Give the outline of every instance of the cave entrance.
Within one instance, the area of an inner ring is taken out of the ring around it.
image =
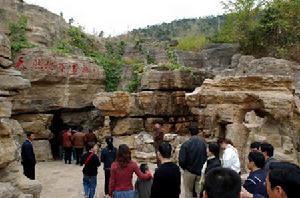
[[[54,114],[50,128],[51,132],[52,132],[53,136],[50,140],[51,150],[54,160],[57,160],[62,158],[62,146],[61,148],[62,142],[62,132],[66,127],[63,122],[63,121],[60,116],[61,114],[60,110],[59,112],[55,112]]]
[[[52,153],[54,159],[62,159],[62,134],[64,130],[70,129],[79,131],[86,132],[90,130],[94,131],[100,129],[104,124],[104,118],[99,110],[92,108],[83,108],[81,109],[63,109],[51,112],[53,115],[52,123],[51,124],[50,129],[53,134],[53,138],[50,141]]]

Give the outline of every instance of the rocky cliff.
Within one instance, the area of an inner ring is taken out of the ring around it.
[[[4,34],[0,33],[0,58],[1,56],[0,65],[0,187],[0,197],[6,198],[23,197],[31,197],[38,198],[42,188],[38,181],[31,181],[23,176],[18,164],[20,155],[19,154],[20,141],[24,138],[23,129],[17,121],[11,118],[12,112],[12,98],[16,96],[19,91],[30,87],[30,81],[22,77],[20,72],[14,69],[7,63],[11,62],[10,43],[8,39]]]

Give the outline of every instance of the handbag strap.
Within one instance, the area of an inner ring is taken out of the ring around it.
[[[86,160],[84,164],[87,165],[88,163],[91,159],[94,154],[92,151],[91,153]]]

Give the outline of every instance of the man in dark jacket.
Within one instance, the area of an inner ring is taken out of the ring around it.
[[[95,194],[97,182],[98,167],[100,166],[100,162],[98,156],[95,154],[98,152],[98,148],[97,144],[91,143],[90,142],[87,146],[87,148],[90,150],[82,156],[81,161],[81,165],[84,165],[83,170],[83,180],[84,194],[85,198],[93,198]]]
[[[199,131],[197,127],[192,125],[189,129],[190,132],[192,137],[189,140],[182,144],[179,154],[179,163],[180,167],[184,170],[184,173],[183,178],[186,197],[190,197],[189,198],[197,196],[200,192],[194,192],[199,189],[198,187],[200,184],[201,172],[203,165],[206,161],[207,159],[206,144],[204,140],[198,136]]]
[[[103,170],[104,168],[105,180],[105,195],[108,195],[109,193],[109,184],[110,176],[111,164],[115,161],[116,157],[117,150],[113,145],[113,137],[109,136],[105,139],[107,145],[103,150],[102,148],[101,155],[101,162],[104,163]]]
[[[172,162],[171,157],[172,151],[172,147],[169,143],[165,142],[164,142],[159,146],[158,151],[158,157],[161,163],[161,165],[156,169],[151,190],[151,198],[179,198],[180,193],[181,175],[180,170],[178,166]]]
[[[248,158],[248,168],[250,171],[250,173],[243,186],[249,193],[254,194],[255,198],[258,194],[262,196],[267,197],[266,184],[266,177],[267,173],[263,169],[265,161],[263,154],[257,151],[253,151],[249,153]]]
[[[21,152],[21,156],[22,160],[21,162],[23,166],[24,175],[30,179],[33,180],[35,180],[35,170],[36,160],[35,155],[32,144],[33,138],[34,138],[32,133],[31,132],[27,132],[26,134],[27,138],[22,145]]]
[[[260,152],[264,155],[265,159],[265,163],[264,168],[265,172],[268,173],[270,164],[274,162],[277,162],[277,160],[273,157],[274,153],[274,148],[271,144],[264,142],[265,143],[261,143],[260,148]]]

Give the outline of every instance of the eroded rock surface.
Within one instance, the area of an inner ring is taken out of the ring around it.
[[[40,112],[60,109],[61,108],[83,108],[91,105],[93,99],[95,94],[104,90],[104,85],[105,75],[103,69],[94,63],[89,59],[81,57],[65,57],[57,56],[49,50],[42,48],[26,49],[16,59],[15,68],[22,72],[23,76],[28,79],[29,79],[32,85],[30,89],[24,91],[18,96],[14,98],[14,113],[36,112]]]
[[[42,188],[38,181],[31,181],[23,176],[18,167],[20,154],[18,149],[19,145],[18,139],[23,135],[20,126],[16,120],[11,119],[12,109],[12,97],[15,97],[18,92],[22,90],[30,87],[30,82],[22,77],[19,72],[11,68],[10,59],[9,46],[7,37],[4,34],[0,33],[0,57],[6,59],[6,61],[0,60],[0,197],[7,198],[23,197],[27,194],[29,194],[34,198],[38,198]],[[31,182],[31,186],[27,185]],[[25,183],[27,187],[25,188]]]
[[[246,155],[248,151],[247,143],[256,140],[261,141],[265,139],[274,145],[276,152],[275,157],[282,158],[280,153],[285,153],[285,159],[291,161],[298,162],[297,158],[296,141],[293,145],[288,137],[293,137],[295,128],[292,120],[297,119],[297,115],[293,113],[294,109],[293,83],[292,78],[285,76],[256,75],[250,76],[240,76],[218,77],[213,80],[206,79],[202,86],[198,88],[192,93],[186,95],[187,102],[194,114],[198,116],[198,122],[204,129],[204,136],[208,138],[225,137],[230,138],[238,149],[243,167],[245,168]],[[256,125],[246,123],[247,112],[255,112],[255,116],[260,117],[264,120],[259,123],[255,121]]]

